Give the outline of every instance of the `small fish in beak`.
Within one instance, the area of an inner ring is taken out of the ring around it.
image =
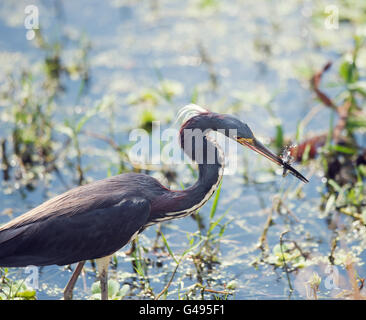
[[[292,162],[293,164],[294,159],[291,155],[291,149],[297,146],[295,145],[289,145],[291,146],[286,146],[281,156],[282,159],[284,163],[291,165]],[[282,176],[285,177],[287,176],[288,172],[287,166],[286,168],[284,165],[283,169],[283,173]]]
[[[289,159],[287,158],[284,160],[280,157],[275,154],[262,144],[260,141],[253,137],[253,138],[246,139],[248,138],[237,137],[237,141],[241,144],[248,147],[253,150],[280,166],[283,167],[283,176],[287,175],[288,171],[289,172],[296,177],[302,181],[302,182],[307,183],[308,181],[304,176],[295,169],[289,164]]]

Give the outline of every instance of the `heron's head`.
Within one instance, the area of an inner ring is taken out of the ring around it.
[[[214,113],[194,105],[190,105],[184,108],[187,108],[180,113],[184,115],[188,115],[188,120],[194,120],[194,127],[204,129],[212,129],[221,132],[230,138],[236,141],[242,145],[251,149],[280,166],[284,168],[284,172],[289,172],[303,182],[309,182],[306,178],[285,161],[262,144],[254,135],[248,125],[235,117],[231,115]]]
[[[293,175],[299,179],[304,182],[309,182],[306,178],[290,165],[280,157],[274,153],[266,147],[256,138],[251,130],[247,124],[232,116],[233,115],[219,115],[221,118],[221,126],[225,129],[230,129],[225,131],[227,136],[232,139],[236,141],[242,145],[251,149],[263,156],[267,158],[278,165],[284,168],[284,172],[288,171]]]

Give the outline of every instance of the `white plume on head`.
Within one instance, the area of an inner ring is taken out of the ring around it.
[[[177,115],[177,119],[176,119],[175,123],[182,122],[180,123],[184,123],[193,117],[200,114],[201,113],[205,113],[209,111],[207,110],[202,107],[192,103],[193,104],[189,104],[180,109]]]

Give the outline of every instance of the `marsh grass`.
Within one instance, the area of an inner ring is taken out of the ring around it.
[[[28,286],[25,279],[14,280],[9,277],[9,272],[8,268],[0,268],[0,284],[1,282],[0,291],[0,300],[36,300],[36,290]]]

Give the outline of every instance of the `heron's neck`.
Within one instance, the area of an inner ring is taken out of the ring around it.
[[[199,165],[199,177],[196,183],[190,187],[185,190],[185,195],[186,205],[183,205],[187,211],[187,214],[193,213],[197,210],[207,202],[218,187],[221,181],[223,173],[223,164],[219,163],[214,164],[203,164]]]
[[[167,191],[159,200],[154,203],[154,210],[155,214],[154,221],[155,222],[179,218],[189,215],[196,211],[208,201],[217,188],[221,180],[223,173],[223,155],[221,151],[214,142],[208,141],[206,137],[204,137],[202,147],[206,150],[211,148],[214,152],[214,161],[208,162],[206,151],[205,150],[203,155],[204,163],[198,164],[199,172],[199,177],[195,184],[181,191]]]

